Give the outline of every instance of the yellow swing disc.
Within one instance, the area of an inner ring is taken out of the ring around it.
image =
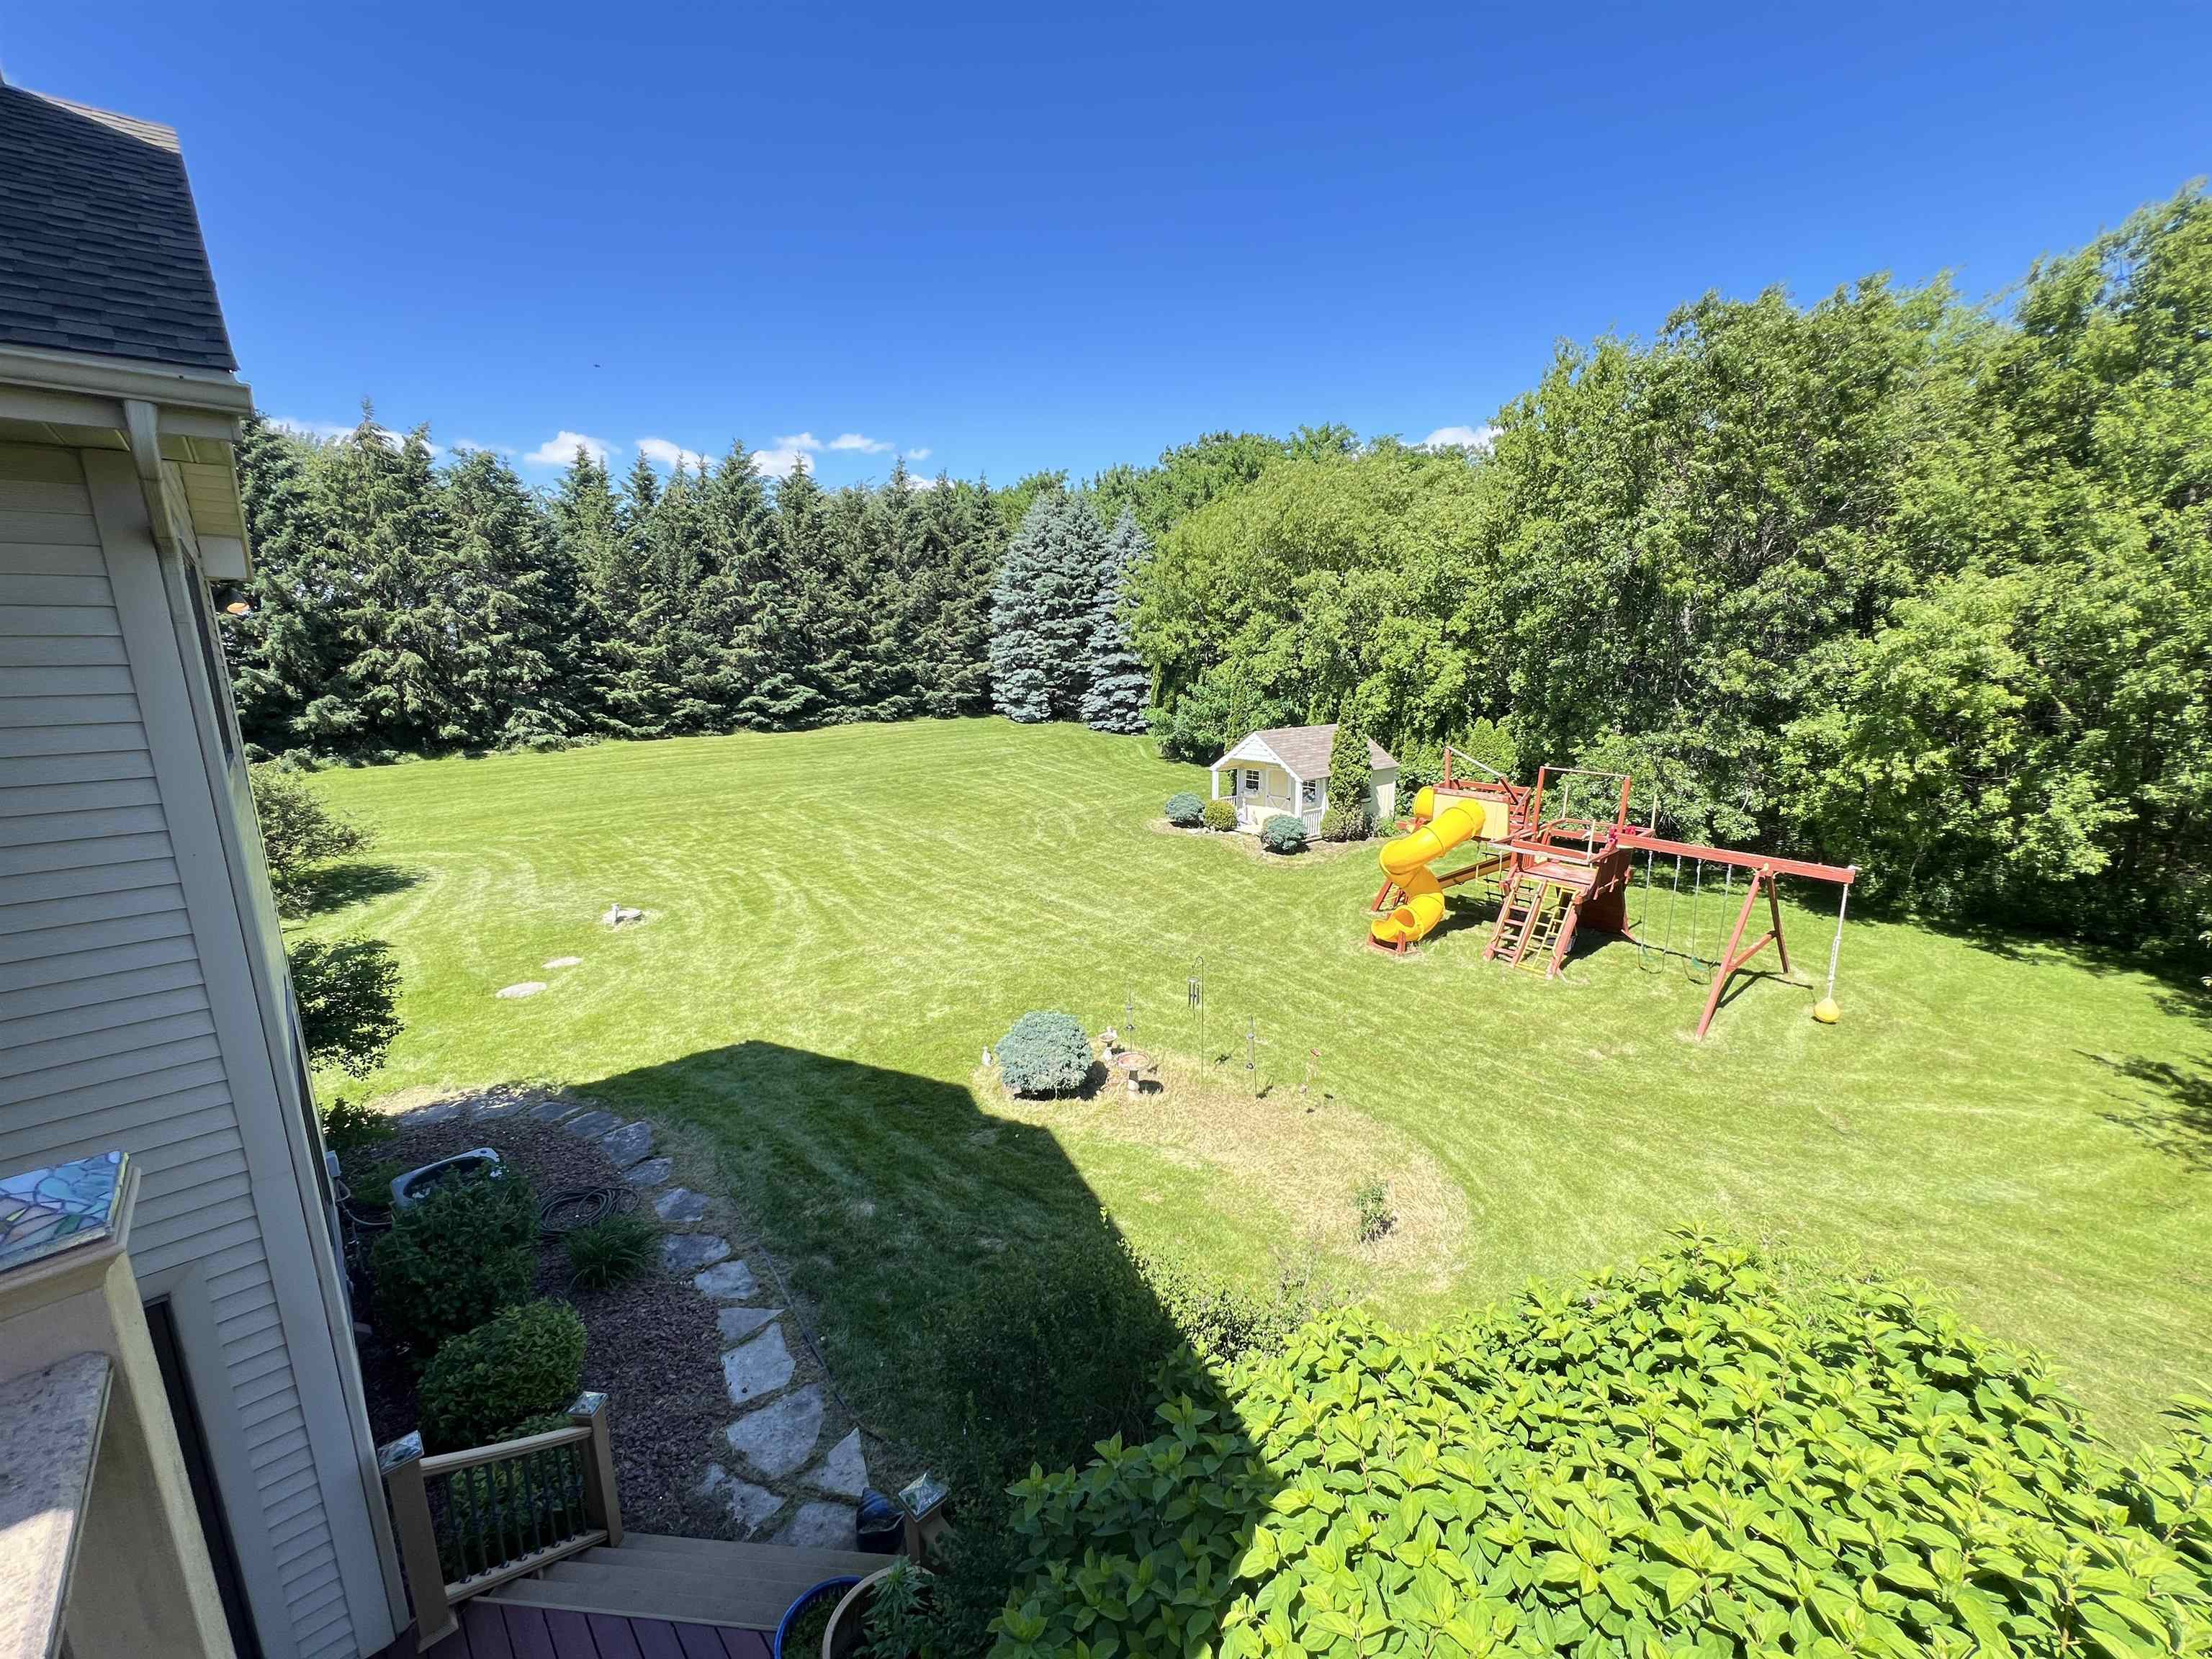
[[[1816,1004],[1812,1012],[1813,1018],[1818,1023],[1831,1025],[1838,1023],[1840,1017],[1840,1007],[1833,998],[1824,998]]]

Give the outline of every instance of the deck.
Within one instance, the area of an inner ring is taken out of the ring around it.
[[[501,1603],[479,1599],[465,1602],[457,1611],[460,1628],[425,1651],[425,1659],[772,1659],[773,1633],[732,1626]]]

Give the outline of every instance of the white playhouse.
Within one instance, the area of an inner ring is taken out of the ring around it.
[[[1211,766],[1212,798],[1231,799],[1237,808],[1239,830],[1256,832],[1268,817],[1280,814],[1301,817],[1311,831],[1318,831],[1328,805],[1328,786],[1337,726],[1333,724],[1254,731],[1227,751]],[[1379,745],[1369,740],[1366,809],[1376,822],[1395,817],[1398,762]]]

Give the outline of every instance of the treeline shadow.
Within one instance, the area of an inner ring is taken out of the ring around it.
[[[2121,1107],[2101,1114],[2105,1120],[2125,1128],[2157,1150],[2179,1159],[2196,1172],[2212,1173],[2212,1055],[2185,1066],[2139,1056],[2118,1061],[2093,1054],[2086,1056],[2114,1074],[2142,1086],[2143,1093],[2123,1097]]]
[[[1024,1570],[1030,1547],[1018,1534],[1009,1487],[1031,1472],[1083,1466],[1103,1440],[1146,1441],[1163,1432],[1162,1389],[1184,1395],[1224,1430],[1236,1431],[1236,1416],[1176,1309],[1049,1129],[990,1115],[967,1086],[780,1044],[750,1040],[606,1077],[582,1088],[612,1105],[694,1127],[711,1136],[726,1182],[817,1334],[836,1388],[862,1425],[879,1487],[927,1468],[952,1486],[956,1541],[936,1593],[967,1652],[988,1647],[982,1631]],[[1237,1559],[1271,1495],[1244,1480],[1232,1515],[1211,1502],[1191,1507],[1242,1535],[1212,1539],[1216,1559]],[[1092,1108],[1073,1099],[1054,1109],[1073,1115]],[[1224,1583],[1216,1621],[1231,1599]]]

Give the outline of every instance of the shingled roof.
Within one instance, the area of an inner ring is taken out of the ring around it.
[[[218,370],[236,368],[176,136],[165,127],[0,84],[0,343],[88,353]]]
[[[1328,776],[1337,726],[1330,724],[1297,727],[1266,729],[1251,733],[1214,763],[1217,767],[1229,761],[1262,758],[1252,750],[1255,744],[1301,779],[1319,779]],[[1370,769],[1395,769],[1398,761],[1370,738],[1367,743]]]

